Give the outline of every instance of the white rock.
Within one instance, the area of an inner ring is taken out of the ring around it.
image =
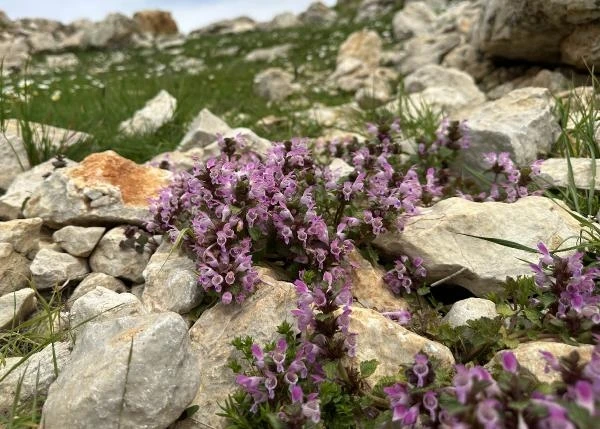
[[[293,75],[280,68],[268,68],[255,76],[254,81],[254,92],[259,96],[269,101],[279,102],[287,98],[300,89],[299,85],[293,83],[294,79]]]
[[[392,24],[395,38],[400,41],[408,39],[413,36],[426,34],[430,32],[436,19],[436,13],[424,2],[411,2],[398,12],[394,16]]]
[[[214,114],[209,110],[204,107],[198,114],[189,126],[187,131],[181,142],[179,144],[177,150],[180,151],[186,151],[195,147],[204,147],[216,141],[218,134],[224,134],[231,130],[228,124]]]
[[[17,69],[21,69],[26,64],[30,57],[29,54],[29,47],[25,38],[21,37],[12,37],[8,40],[0,41],[0,58],[2,61],[4,70]]]
[[[101,21],[93,23],[82,21],[80,26],[83,33],[81,37],[81,42],[83,47],[90,46],[96,48],[121,47],[129,44],[133,36],[137,31],[137,25],[132,19],[122,14],[117,13],[113,13],[108,15]]]
[[[431,34],[416,36],[407,41],[404,46],[404,58],[401,62],[398,68],[402,75],[407,75],[426,65],[433,64],[439,64],[443,61],[444,56],[460,44],[460,36],[455,33],[443,33],[441,34]]]
[[[30,263],[28,259],[14,250],[12,245],[8,243],[0,243],[0,294],[4,294],[18,290],[26,287],[29,281],[31,274],[29,267]]]
[[[122,132],[129,135],[142,134],[150,134],[154,132],[173,118],[177,105],[177,100],[166,91],[162,89],[155,97],[148,101],[142,109],[134,113],[133,117],[121,123],[118,129]]]
[[[129,293],[118,293],[102,287],[96,287],[95,289],[76,299],[72,305],[69,315],[69,323],[76,337],[90,323],[97,323],[105,320],[128,316],[140,315],[145,313],[143,306],[137,297]]]
[[[79,338],[73,350],[70,363],[65,367],[51,387],[43,409],[42,428],[120,428],[125,429],[148,428],[165,428],[176,420],[192,400],[198,388],[200,373],[195,357],[192,353],[186,322],[175,312],[140,316],[122,317],[88,325]]]
[[[380,106],[386,103],[391,97],[391,87],[387,80],[379,77],[376,75],[365,80],[363,87],[358,90],[355,95],[355,99],[359,106],[364,109],[372,109]]]
[[[356,355],[353,360],[358,363],[367,360],[376,359],[379,363],[377,369],[367,380],[372,386],[383,377],[397,375],[401,366],[414,364],[414,355],[423,351],[430,357],[438,359],[443,366],[450,367],[454,364],[454,358],[451,351],[445,346],[415,334],[388,318],[373,310],[353,306],[349,328],[350,332],[358,334],[357,341]]]
[[[8,188],[16,176],[30,168],[30,164],[27,155],[24,142],[21,137],[11,133],[0,133],[0,189],[8,189]]]
[[[409,219],[402,233],[385,234],[377,238],[375,243],[387,253],[396,256],[403,254],[413,257],[422,257],[430,282],[442,279],[463,269],[462,273],[452,278],[449,283],[462,286],[477,296],[483,296],[490,292],[501,291],[506,277],[515,277],[519,275],[532,275],[529,265],[520,260],[537,262],[536,255],[460,234],[497,238],[515,242],[533,248],[542,240],[552,251],[560,245],[565,246],[574,245],[580,230],[579,224],[566,210],[550,199],[536,196],[529,196],[510,204],[495,202],[478,203],[459,198],[452,198],[441,201],[419,215]]]
[[[271,62],[277,60],[277,59],[286,57],[288,53],[293,46],[292,44],[284,44],[266,48],[262,48],[256,49],[248,53],[245,57],[245,61],[251,62],[258,61],[262,61]]]
[[[77,299],[99,287],[107,289],[117,293],[122,293],[128,291],[125,285],[121,280],[103,273],[89,273],[74,290],[67,302],[67,308],[70,308]]]
[[[179,250],[173,248],[170,243],[164,242],[152,256],[143,273],[145,284],[142,300],[145,306],[153,311],[173,311],[181,314],[189,312],[200,303],[204,295],[203,290],[198,283],[198,276],[194,261]]]
[[[475,298],[468,298],[454,303],[449,311],[444,318],[443,321],[454,327],[466,325],[468,321],[483,318],[488,318],[493,319],[498,316],[496,309],[495,303],[487,299]]]
[[[6,329],[17,325],[35,310],[36,306],[36,301],[35,290],[30,288],[26,288],[0,297],[0,329]]]
[[[358,89],[363,80],[372,74],[378,67],[381,59],[383,42],[379,35],[374,31],[368,30],[361,30],[350,35],[341,45],[338,52],[336,70],[329,78],[336,82],[340,88],[347,91],[351,89],[347,83],[344,83],[344,79],[353,78],[359,81],[354,90]]]
[[[147,245],[141,254],[134,249],[128,248],[124,249],[120,247],[120,243],[126,239],[125,234],[126,227],[121,226],[109,230],[102,238],[91,255],[89,259],[90,266],[93,272],[101,272],[105,274],[139,283],[144,281],[142,273],[151,257],[151,253]]]
[[[61,287],[65,282],[82,279],[88,274],[89,270],[86,260],[82,258],[77,258],[66,253],[62,253],[46,248],[42,248],[36,255],[30,267],[34,282],[37,289],[47,289],[55,287]]]
[[[325,26],[330,25],[337,20],[337,14],[334,10],[327,7],[326,5],[319,1],[317,1],[312,3],[306,11],[300,14],[299,18],[302,23],[306,25],[310,25]]]
[[[193,404],[200,406],[199,410],[191,418],[193,425],[201,427],[208,425],[216,428],[224,427],[224,418],[215,415],[220,410],[219,405],[223,403],[229,395],[236,390],[235,378],[227,364],[228,360],[239,355],[230,342],[237,336],[252,336],[257,343],[261,344],[279,338],[275,328],[284,321],[294,322],[290,311],[296,307],[296,296],[293,284],[278,281],[262,276],[263,281],[256,293],[246,300],[243,306],[218,304],[202,314],[191,329],[190,333],[200,369],[200,386]]]
[[[25,405],[35,398],[39,400],[46,395],[50,386],[57,378],[56,369],[60,373],[65,367],[69,360],[70,354],[69,342],[57,342],[46,346],[43,350],[32,355],[23,362],[21,357],[15,357],[7,358],[4,366],[0,371],[0,412],[7,415],[13,406],[18,387],[20,384],[19,402]]]
[[[40,238],[40,232],[42,224],[42,219],[38,218],[34,218],[30,219],[21,219],[3,222],[0,222],[0,243],[9,243],[13,246],[14,250],[25,256],[30,255],[38,250]]]
[[[92,252],[105,232],[106,228],[102,227],[88,227],[66,226],[55,232],[52,237],[54,242],[59,244],[62,249],[73,256],[80,257],[88,257]]]
[[[544,88],[525,88],[513,91],[500,99],[486,103],[462,113],[456,113],[455,116],[467,120],[471,145],[468,151],[463,151],[461,161],[474,168],[479,169],[487,168],[483,158],[483,153],[494,152],[508,152],[514,162],[518,165],[527,165],[538,159],[539,155],[548,153],[560,134],[560,129],[558,121],[553,112],[555,102],[548,90]]]
[[[572,183],[569,177],[569,163],[570,161],[573,177],[573,182],[576,188],[581,189],[590,189],[592,181],[595,189],[600,189],[600,160],[593,160],[589,158],[554,158],[549,158],[542,162],[540,170],[540,175],[535,177],[536,182],[543,186],[563,187],[566,188]]]
[[[294,14],[289,12],[285,12],[275,16],[268,24],[267,22],[267,28],[272,29],[284,29],[288,28],[295,27],[301,24],[301,22],[298,17]]]
[[[11,219],[16,219],[22,216],[22,208],[26,201],[32,194],[44,181],[46,175],[50,174],[57,168],[52,164],[57,161],[53,159],[36,166],[29,170],[18,174],[12,181],[5,194],[0,197],[0,218]],[[72,166],[76,164],[69,159],[65,159],[66,166]]]

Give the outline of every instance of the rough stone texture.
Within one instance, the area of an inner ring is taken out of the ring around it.
[[[224,427],[224,419],[215,415],[220,409],[218,405],[223,403],[229,394],[235,391],[236,387],[233,375],[226,362],[231,358],[240,356],[230,342],[237,336],[251,335],[258,344],[277,339],[276,327],[284,321],[294,321],[290,311],[296,307],[296,296],[293,284],[277,281],[264,276],[257,292],[245,301],[243,306],[218,304],[203,313],[191,329],[190,333],[200,369],[200,387],[193,402],[201,407],[191,418],[192,427],[202,427],[206,425],[217,428]]]
[[[352,270],[352,293],[357,303],[361,306],[381,312],[395,311],[408,308],[408,303],[403,299],[394,295],[389,288],[383,278],[386,272],[379,266],[374,267],[371,263],[362,257],[358,251],[354,251],[350,256],[351,261],[358,266]]]
[[[122,122],[119,127],[120,131],[128,135],[143,134],[150,134],[154,132],[173,118],[177,105],[177,100],[166,91],[162,89],[156,96],[147,102],[143,108],[139,110],[129,119]]]
[[[19,364],[22,358],[18,357],[7,358],[5,366],[0,371],[0,413],[5,414],[9,412],[12,408],[17,388],[20,381],[20,402],[26,404],[36,396],[39,398],[46,395],[50,386],[56,379],[54,361],[56,361],[56,365],[59,372],[63,371],[69,360],[70,356],[70,346],[68,342],[59,342],[47,346],[39,352],[32,355],[24,362]]]
[[[404,56],[398,68],[399,72],[403,75],[407,75],[428,64],[440,64],[445,55],[451,51],[460,44],[460,36],[456,33],[443,33],[441,34],[430,34],[413,37],[405,43],[403,51]]]
[[[360,22],[366,22],[370,20],[376,19],[390,12],[401,4],[395,0],[362,0],[359,5],[356,16],[355,21]],[[338,0],[336,4],[340,5],[343,0]],[[351,3],[349,6],[352,7]]]
[[[259,96],[269,101],[277,102],[282,101],[300,89],[298,85],[293,83],[294,77],[293,75],[280,68],[269,68],[256,75],[254,79],[254,92]]]
[[[283,29],[295,27],[301,25],[300,19],[294,14],[290,12],[285,12],[275,16],[270,22],[266,24],[266,29]]]
[[[438,109],[447,114],[456,112],[468,106],[475,106],[486,101],[485,95],[479,89],[471,76],[462,71],[431,64],[426,66],[422,67],[404,78],[404,88],[407,93],[412,94],[411,98],[418,106],[423,102],[429,105],[433,108]]]
[[[173,249],[170,243],[163,242],[151,258],[143,273],[145,284],[142,300],[145,306],[153,311],[172,311],[182,314],[188,312],[200,303],[204,294],[202,289],[198,284],[198,276],[194,261],[179,250]]]
[[[139,299],[130,293],[118,293],[102,287],[96,287],[96,288],[75,300],[71,308],[69,315],[69,323],[76,337],[77,342],[77,337],[86,326],[91,323],[98,323],[105,320],[128,316],[140,315],[145,313],[143,306]]]
[[[214,142],[217,138],[217,134],[223,134],[231,130],[228,124],[214,114],[209,110],[204,107],[198,114],[189,126],[188,130],[177,148],[180,151],[185,151],[195,147],[204,147]]]
[[[3,63],[3,67],[8,70],[13,69],[21,69],[26,64],[29,59],[29,47],[25,38],[21,37],[16,37],[9,40],[0,41],[0,59]]]
[[[7,243],[0,243],[0,295],[6,294],[23,288],[27,286],[31,273],[29,268],[30,264],[29,260],[24,256],[16,252],[11,244]]]
[[[483,158],[483,153],[494,152],[509,152],[513,161],[518,165],[527,165],[538,159],[540,154],[547,154],[560,134],[560,129],[557,119],[553,113],[555,103],[549,91],[544,88],[525,88],[513,91],[500,99],[485,103],[463,114],[457,112],[456,117],[467,119],[470,132],[471,145],[468,151],[464,151],[461,161],[472,167],[483,169],[487,168]]]
[[[342,71],[353,68],[355,63],[359,63],[361,67],[371,70],[377,68],[381,59],[382,47],[382,41],[380,37],[375,31],[365,30],[361,30],[350,35],[341,45],[338,52],[337,61],[336,74],[343,75]]]
[[[31,264],[30,268],[35,285],[37,289],[47,289],[55,287],[61,287],[66,281],[81,280],[88,274],[89,270],[86,260],[82,258],[77,258],[66,253],[62,253],[46,248],[44,248],[39,251]]]
[[[374,242],[387,253],[395,256],[405,254],[411,257],[423,257],[429,281],[441,280],[465,267],[464,272],[451,279],[449,283],[463,286],[477,296],[482,296],[490,292],[499,291],[507,276],[531,275],[531,270],[527,264],[519,260],[536,261],[535,255],[495,244],[487,241],[462,235],[461,233],[509,240],[534,248],[541,241],[554,251],[565,240],[564,246],[574,245],[574,237],[579,236],[579,223],[563,208],[548,198],[529,196],[510,204],[495,202],[476,203],[460,198],[446,199],[408,220],[404,232],[382,235]]]
[[[529,370],[537,377],[540,382],[549,383],[561,380],[560,376],[556,371],[545,372],[546,361],[541,356],[540,351],[546,351],[552,353],[556,358],[565,357],[574,351],[578,352],[581,358],[580,362],[589,362],[594,349],[594,345],[588,345],[574,346],[557,342],[533,341],[535,342],[523,343],[512,350],[521,366]],[[494,357],[485,367],[491,368],[496,364],[500,364],[502,351],[500,351]]]
[[[366,379],[372,385],[385,376],[393,376],[397,374],[403,365],[409,365],[413,363],[415,354],[422,351],[439,360],[442,365],[449,367],[455,363],[454,358],[450,350],[445,346],[415,334],[388,318],[373,310],[353,307],[350,322],[349,331],[358,334],[355,362],[360,362],[373,359],[377,360],[379,364],[374,374]]]
[[[117,293],[122,293],[128,291],[125,285],[121,280],[103,273],[89,273],[74,290],[67,302],[67,308],[70,308],[77,299],[99,287],[113,291]]]
[[[457,46],[447,53],[442,61],[442,65],[447,67],[454,68],[464,71],[474,78],[478,82],[488,75],[494,68],[493,62],[487,58],[472,45],[466,43]]]
[[[42,219],[38,218],[34,218],[30,219],[21,219],[3,222],[0,222],[0,243],[9,243],[13,246],[14,250],[25,256],[27,256],[38,250],[39,246],[40,234],[42,223]]]
[[[443,321],[454,327],[466,325],[468,321],[483,318],[488,318],[493,319],[498,316],[494,302],[486,299],[476,298],[468,298],[454,303],[449,311],[444,318]]]
[[[302,23],[306,25],[321,25],[325,26],[331,24],[337,20],[337,13],[331,9],[321,2],[317,1],[312,3],[306,11],[299,15],[299,18]]]
[[[139,165],[118,155],[113,150],[89,155],[79,165],[54,171],[52,175],[33,191],[23,210],[25,217],[41,217],[49,226],[58,227],[68,224],[86,225],[93,224],[128,223],[141,226],[143,219],[149,218],[148,200],[157,197],[160,189],[168,184],[171,173],[162,169]]]
[[[550,185],[556,187],[567,187],[571,182],[569,179],[569,162],[570,162],[573,175],[573,182],[578,189],[589,189],[593,179],[594,189],[600,189],[600,160],[595,161],[590,158],[569,158],[569,161],[565,158],[550,158],[542,161],[540,175],[534,178],[541,185]],[[594,176],[593,168],[596,172]]]
[[[88,257],[100,240],[106,230],[104,227],[90,227],[66,226],[55,232],[52,237],[54,242],[60,245],[63,250],[72,255],[78,257]]]
[[[248,17],[243,16],[237,18],[218,21],[205,27],[195,30],[190,33],[190,36],[195,37],[205,34],[236,34],[254,30],[258,24],[252,19]]]
[[[104,20],[95,23],[81,22],[81,32],[82,30],[81,41],[82,47],[88,46],[96,48],[110,48],[122,47],[130,44],[134,34],[138,32],[137,24],[130,18],[122,14],[117,13],[113,13],[106,16]]]
[[[6,329],[17,325],[36,309],[36,303],[35,290],[30,288],[29,288],[16,291],[0,297],[0,329]]]
[[[158,10],[145,10],[137,12],[133,15],[133,19],[137,25],[140,31],[154,35],[176,35],[179,31],[177,25],[170,12]]]
[[[177,419],[192,399],[198,387],[200,374],[196,359],[192,353],[185,321],[175,312],[140,316],[124,317],[91,324],[83,331],[73,350],[70,363],[63,369],[55,383],[51,387],[43,409],[42,428],[65,428],[80,429],[93,427],[130,429],[167,427]]]
[[[588,67],[600,66],[600,56],[597,48],[600,35],[598,28],[600,21],[600,8],[595,0],[532,0],[525,2],[518,0],[492,0],[484,3],[484,9],[474,33],[476,45],[485,53],[500,57],[546,63],[563,61],[576,66],[585,68],[582,56],[586,58]]]
[[[261,61],[272,62],[280,58],[285,58],[290,50],[294,46],[291,44],[284,44],[266,48],[262,48],[256,49],[248,53],[245,57],[245,61],[253,62],[256,61]]]
[[[408,4],[401,10],[394,15],[392,25],[395,38],[400,41],[408,39],[414,36],[427,34],[431,31],[436,19],[436,13],[424,2],[413,2]]]
[[[0,134],[0,189],[7,189],[16,176],[25,171],[30,169],[30,165],[25,147],[25,142],[28,138],[33,145],[40,147],[44,145],[49,145],[55,150],[64,149],[74,144],[85,140],[90,137],[88,134],[33,122],[28,122],[27,139],[25,139],[21,124],[18,120],[12,119],[4,121],[2,125],[4,128]]]
[[[386,79],[375,74],[370,76],[370,78],[366,79],[363,85],[363,87],[358,90],[355,95],[355,99],[360,107],[364,109],[372,109],[381,106],[390,100],[392,91],[390,85]]]
[[[21,173],[16,176],[8,188],[6,193],[0,197],[0,218],[9,219],[16,219],[22,216],[22,208],[26,200],[30,197],[33,192],[45,179],[46,174],[52,173],[56,167],[52,164],[57,161],[53,159],[45,162],[34,167],[30,170]],[[65,159],[66,166],[72,166],[76,164],[69,159]]]
[[[94,272],[98,272],[125,279],[138,283],[143,282],[143,278],[142,273],[151,257],[151,252],[147,245],[142,253],[138,253],[135,249],[129,248],[121,248],[120,243],[125,240],[125,233],[126,227],[121,226],[109,230],[102,238],[91,255],[89,259],[90,266]]]

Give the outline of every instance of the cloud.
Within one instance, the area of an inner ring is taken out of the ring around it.
[[[261,21],[268,20],[278,13],[289,11],[297,13],[306,9],[312,0],[170,0],[129,0],[125,2],[121,0],[62,0],[58,2],[45,0],[20,0],[7,2],[1,6],[10,18],[38,17],[58,20],[62,22],[70,22],[77,19],[84,18],[95,20],[100,20],[109,13],[116,11],[130,15],[139,10],[146,9],[161,9],[171,11],[179,26],[181,31],[187,32],[215,21],[245,15]],[[324,0],[325,4],[334,5],[336,0]]]

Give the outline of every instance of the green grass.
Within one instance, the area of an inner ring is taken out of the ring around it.
[[[308,120],[299,120],[294,113],[321,103],[330,107],[352,101],[352,95],[323,87],[326,79],[335,69],[337,50],[349,34],[365,26],[377,30],[387,44],[391,43],[389,32],[391,16],[379,21],[364,24],[353,24],[345,17],[329,28],[313,28],[303,27],[273,31],[256,31],[234,35],[205,35],[188,41],[180,48],[182,55],[202,59],[206,67],[197,76],[171,70],[170,65],[175,56],[166,51],[151,49],[131,49],[123,51],[125,59],[122,63],[110,64],[110,58],[115,53],[94,51],[79,52],[80,66],[74,70],[41,75],[34,72],[45,57],[34,58],[29,67],[30,72],[12,76],[3,82],[4,94],[0,101],[0,118],[17,118],[89,133],[94,137],[85,143],[69,148],[65,155],[78,161],[90,153],[111,149],[138,162],[145,161],[160,153],[174,149],[185,133],[187,125],[201,109],[206,107],[223,118],[233,127],[248,127],[260,135],[272,140],[281,140],[296,136],[316,137],[322,128]],[[121,136],[118,132],[119,123],[128,118],[163,88],[179,100],[175,118],[151,135]],[[304,90],[281,103],[271,105],[253,94],[253,77],[267,67],[283,67],[295,73]],[[287,58],[268,63],[244,61],[245,55],[254,49],[274,46],[290,42],[293,46]],[[269,115],[286,118],[282,125],[267,128],[256,124],[260,119]],[[42,150],[40,154],[29,156],[34,164],[49,158],[54,153]],[[225,57],[222,53],[237,48],[235,55]],[[52,94],[60,94],[60,99],[53,101]],[[7,96],[7,89],[15,94]],[[30,83],[23,87],[24,79]]]

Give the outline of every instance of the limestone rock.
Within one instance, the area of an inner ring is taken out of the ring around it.
[[[0,133],[0,189],[7,189],[10,185],[16,176],[30,168],[30,163],[28,159],[24,141],[18,136],[11,133]]]
[[[173,118],[177,105],[177,100],[166,91],[162,89],[156,96],[147,102],[143,108],[134,113],[132,118],[122,122],[119,127],[120,131],[128,135],[143,134],[150,134],[154,132]]]
[[[394,0],[362,0],[359,4],[355,20],[359,22],[368,22],[366,21],[377,19],[389,13],[402,4]],[[338,6],[342,0],[338,0],[337,2]]]
[[[30,288],[26,288],[4,295],[0,299],[0,329],[6,329],[17,325],[35,310],[36,306],[36,301],[35,290]]]
[[[171,244],[164,241],[151,258],[143,273],[145,284],[142,300],[145,306],[153,311],[173,311],[181,314],[189,312],[200,303],[203,297],[203,290],[198,284],[198,276],[194,261],[179,250],[173,248]]]
[[[262,48],[256,49],[248,53],[245,57],[245,61],[252,62],[257,61],[261,61],[272,62],[280,58],[285,58],[290,50],[294,46],[291,44],[283,44],[267,48]]]
[[[352,72],[356,64],[360,67],[372,70],[378,67],[382,53],[382,41],[379,35],[375,31],[367,30],[361,30],[350,35],[342,44],[339,49],[337,57],[337,65],[335,75],[341,76]]]
[[[512,350],[520,365],[530,371],[537,377],[540,382],[549,383],[561,380],[560,376],[556,371],[545,372],[546,361],[542,358],[541,351],[551,352],[557,358],[566,357],[574,351],[578,352],[580,356],[580,362],[589,362],[594,348],[592,345],[587,345],[575,346],[557,342],[535,341],[521,344]],[[501,363],[502,350],[494,356],[494,358],[485,366],[489,368]]]
[[[30,264],[28,259],[15,251],[14,250],[12,245],[8,243],[0,243],[0,296],[23,288],[27,286],[31,273],[29,268]]]
[[[110,290],[117,293],[122,293],[128,291],[125,285],[121,280],[103,273],[91,273],[87,275],[75,289],[67,301],[67,308],[70,308],[77,299],[99,287],[101,288]]]
[[[86,225],[93,224],[127,223],[139,225],[149,216],[148,205],[149,199],[158,197],[159,190],[168,184],[171,173],[162,169],[139,165],[118,155],[113,150],[89,155],[77,166],[56,170],[33,191],[23,210],[25,217],[41,217],[48,226],[58,227],[68,224]]]
[[[56,164],[57,160],[53,159],[36,166],[29,170],[18,174],[12,181],[5,194],[0,197],[0,218],[9,219],[16,219],[22,216],[22,208],[26,201],[31,195],[43,182],[46,176],[52,173],[56,168],[54,164],[59,165],[63,164]],[[76,164],[68,159],[64,159],[65,166],[72,166]]]
[[[579,224],[564,208],[546,197],[528,196],[510,204],[495,202],[478,203],[459,198],[446,199],[408,220],[405,230],[401,233],[388,233],[377,238],[375,244],[385,252],[394,256],[405,255],[423,258],[429,281],[439,280],[464,269],[462,273],[451,279],[450,283],[462,286],[477,296],[483,296],[490,292],[500,291],[506,278],[532,274],[530,267],[519,259],[536,262],[536,255],[460,234],[465,233],[478,236],[498,238],[516,242],[534,249],[541,240],[553,251],[561,244],[566,247],[574,244],[580,229]]]
[[[194,30],[189,35],[195,37],[205,34],[237,34],[254,30],[256,29],[257,23],[252,19],[245,16],[229,19],[219,21],[202,28]]]
[[[102,287],[96,287],[96,288],[75,300],[71,308],[69,315],[69,323],[76,337],[89,323],[98,323],[110,319],[114,319],[126,316],[130,316],[139,315],[145,313],[143,306],[137,297],[129,293],[118,293]]]
[[[483,318],[488,318],[493,319],[498,316],[494,302],[486,299],[476,298],[468,298],[454,303],[449,311],[444,318],[443,321],[454,327],[466,325],[468,321]]]
[[[51,387],[43,409],[41,428],[51,429],[60,427],[78,429],[93,427],[133,429],[138,428],[164,428],[174,422],[189,404],[198,388],[200,374],[196,359],[192,353],[185,321],[174,312],[139,316],[129,316],[89,324],[78,339],[73,350],[70,363],[64,367],[56,381]]]
[[[408,39],[416,35],[423,35],[431,32],[434,23],[436,19],[436,15],[426,2],[417,1],[419,2],[412,2],[408,4],[394,16],[392,25],[395,38],[400,41]]]
[[[555,102],[548,90],[544,88],[525,88],[513,91],[500,99],[486,103],[462,113],[456,113],[455,116],[468,121],[469,132],[471,143],[469,150],[464,152],[461,161],[472,167],[479,169],[487,169],[483,157],[483,153],[494,152],[508,152],[514,162],[518,165],[527,165],[538,159],[539,155],[548,153],[560,134],[560,128],[553,112]]]
[[[275,16],[266,26],[267,29],[285,29],[295,27],[300,25],[301,23],[300,19],[294,14],[289,12],[285,12]]]
[[[82,41],[83,47],[88,46],[95,48],[105,48],[109,47],[113,48],[126,46],[130,44],[134,34],[138,33],[138,27],[135,21],[124,15],[118,13],[114,13],[106,16],[104,20],[94,23],[82,23],[81,28],[83,33],[81,37]]]
[[[68,341],[50,344],[21,363],[22,357],[7,358],[4,366],[0,371],[0,413],[5,414],[9,413],[13,405],[18,386],[20,383],[20,403],[26,404],[35,397],[40,398],[46,395],[51,384],[56,380],[55,363],[59,373],[64,369],[70,359],[70,350]]]
[[[357,344],[355,362],[360,362],[373,359],[377,360],[379,364],[374,374],[366,379],[372,386],[383,377],[397,375],[403,365],[413,365],[415,353],[424,352],[429,356],[438,359],[443,366],[450,367],[455,363],[451,351],[445,346],[415,334],[395,322],[373,310],[353,307],[349,327],[350,332],[357,333]]]
[[[137,12],[133,15],[133,19],[137,25],[140,31],[154,35],[176,35],[179,31],[177,25],[170,12],[158,10],[145,10]]]
[[[384,312],[395,311],[408,308],[408,303],[403,299],[394,295],[384,280],[385,271],[379,266],[373,266],[372,263],[363,258],[358,251],[354,251],[350,256],[350,260],[358,266],[352,270],[352,293],[357,303],[363,307],[375,310],[379,312]]]
[[[404,78],[404,84],[405,91],[410,94],[415,94],[410,97],[416,105],[424,103],[447,114],[456,112],[466,107],[478,105],[486,101],[485,96],[476,85],[472,77],[466,73],[459,70],[444,67],[437,65],[432,64],[422,67]]]
[[[186,133],[178,147],[178,151],[185,151],[195,147],[204,147],[216,141],[218,133],[222,135],[231,130],[228,124],[214,114],[209,109],[203,108],[189,126]]]
[[[372,109],[381,106],[391,99],[391,87],[387,80],[373,74],[370,78],[366,79],[362,87],[355,93],[355,99],[359,106],[364,109]]]
[[[30,267],[34,282],[37,289],[49,289],[55,287],[60,287],[66,282],[83,279],[89,270],[86,260],[82,258],[77,258],[66,253],[61,253],[45,248],[38,252]]]
[[[21,219],[3,222],[0,222],[0,243],[9,243],[13,246],[14,250],[25,256],[27,256],[38,250],[39,247],[40,233],[42,222],[41,218],[33,218],[31,219]]]
[[[483,12],[474,31],[475,45],[489,55],[512,59],[520,59],[533,62],[552,63],[563,61],[582,68],[600,66],[597,45],[600,35],[598,28],[600,21],[600,10],[595,0],[573,0],[566,2],[562,0],[532,0],[528,2],[517,0],[492,0],[484,3]]]
[[[293,75],[280,68],[268,68],[255,76],[254,81],[254,92],[261,97],[269,101],[277,102],[282,101],[300,89],[298,85],[293,83],[294,77]]]
[[[126,227],[121,226],[109,230],[102,238],[91,255],[89,259],[90,266],[94,272],[101,272],[105,274],[139,283],[144,281],[142,273],[151,257],[151,252],[147,245],[141,254],[134,249],[128,248],[121,248],[120,243],[125,240],[125,235]]]
[[[594,189],[600,189],[600,160],[595,161],[590,158],[552,158],[548,158],[541,163],[540,175],[535,178],[536,182],[543,186],[564,187],[568,187],[571,182],[569,178],[569,162],[570,162],[573,175],[573,182],[576,188],[581,189],[591,189],[592,177]],[[596,171],[594,178],[593,169]]]
[[[190,333],[200,368],[200,387],[193,402],[201,408],[190,418],[195,426],[209,425],[216,428],[224,427],[224,419],[215,415],[220,409],[219,407],[236,388],[233,374],[227,366],[227,362],[230,358],[239,357],[231,342],[237,336],[252,336],[256,342],[263,343],[277,338],[276,327],[284,321],[293,322],[291,312],[296,306],[296,296],[293,284],[273,280],[263,276],[263,284],[259,285],[257,292],[246,300],[242,306],[218,304],[202,314],[191,329]]]
[[[52,237],[54,242],[59,244],[62,249],[73,256],[80,257],[88,257],[92,252],[105,232],[106,228],[102,227],[90,227],[66,226],[55,232]]]
[[[5,70],[18,69],[16,70],[22,69],[29,59],[29,47],[25,38],[21,37],[15,37],[8,40],[0,41],[0,59],[3,63],[3,67]]]
[[[433,64],[440,64],[447,53],[448,53],[460,44],[460,36],[456,33],[443,33],[439,34],[435,34],[431,34],[416,36],[407,41],[403,48],[404,57],[398,67],[399,72],[403,75],[407,75],[426,65]]]
[[[312,3],[306,11],[300,14],[299,18],[302,23],[306,25],[319,25],[326,26],[332,24],[337,18],[337,13],[332,9],[331,9],[321,2],[317,1]]]

